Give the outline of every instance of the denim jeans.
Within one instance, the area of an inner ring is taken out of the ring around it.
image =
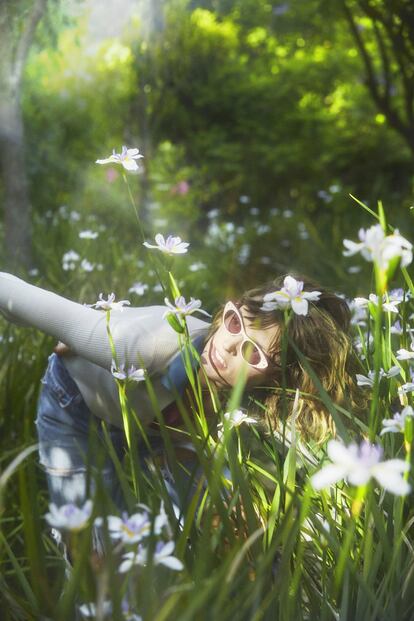
[[[46,471],[50,500],[58,506],[70,503],[83,504],[87,498],[93,497],[96,487],[96,481],[100,480],[105,491],[118,510],[123,510],[125,506],[115,468],[104,440],[102,421],[93,415],[86,404],[76,384],[59,356],[54,353],[49,356],[48,366],[41,381],[42,386],[38,401],[36,425],[38,434],[40,462]],[[195,491],[201,475],[194,461],[186,471],[180,468],[180,480],[174,479],[166,464],[161,469],[167,491],[177,510],[185,510]],[[107,429],[118,459],[121,463],[126,444],[123,429],[107,424]],[[163,455],[163,448],[160,439],[154,437],[152,449],[155,454]],[[150,454],[140,446],[140,462],[143,468],[147,468],[146,459]]]
[[[54,353],[49,356],[49,364],[41,381],[42,386],[38,401],[36,423],[39,442],[39,459],[46,472],[50,500],[58,506],[69,503],[82,504],[94,494],[96,482],[94,475],[99,475],[107,492],[115,504],[122,503],[116,472],[105,445],[101,420],[92,415],[77,386],[58,355]],[[123,430],[107,424],[108,431],[117,456],[121,462],[125,444]]]

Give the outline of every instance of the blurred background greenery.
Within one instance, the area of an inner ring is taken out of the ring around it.
[[[366,281],[370,273],[358,274],[362,264],[341,259],[343,237],[355,238],[359,226],[371,225],[371,218],[349,197],[351,193],[375,209],[379,198],[385,204],[390,222],[407,234],[412,218],[414,137],[414,10],[411,0],[292,0],[288,2],[261,0],[35,0],[4,1],[0,10],[3,60],[0,81],[5,97],[0,107],[1,162],[0,204],[4,212],[1,266],[74,297],[82,293],[91,302],[101,290],[129,296],[133,304],[163,301],[154,274],[144,266],[145,254],[119,168],[99,167],[93,163],[123,146],[136,147],[144,154],[140,174],[130,180],[149,239],[157,232],[178,235],[191,243],[191,252],[176,266],[186,294],[201,298],[207,308],[242,289],[291,270],[303,272],[336,289],[356,293],[358,280]],[[95,239],[78,238],[85,229],[99,234]]]

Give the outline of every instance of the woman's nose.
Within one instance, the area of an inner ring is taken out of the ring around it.
[[[241,335],[227,335],[225,340],[223,344],[224,348],[228,353],[232,355],[236,355],[238,353],[241,341]]]

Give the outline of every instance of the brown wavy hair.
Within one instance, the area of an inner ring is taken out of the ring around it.
[[[299,389],[300,399],[295,418],[295,427],[303,439],[319,444],[336,434],[336,427],[329,410],[321,399],[320,390],[310,375],[315,375],[334,406],[339,405],[351,412],[353,416],[360,417],[366,408],[366,399],[364,393],[356,384],[355,375],[358,370],[358,362],[354,349],[350,332],[350,310],[345,300],[306,277],[299,275],[289,274],[304,283],[303,291],[320,291],[319,301],[309,302],[308,314],[304,316],[291,312],[286,328],[283,310],[263,311],[262,307],[264,295],[282,289],[286,274],[246,292],[237,300],[237,304],[244,307],[246,317],[258,328],[264,329],[274,326],[281,327],[269,351],[271,365],[264,377],[264,386],[252,388],[249,392],[250,404],[249,409],[254,411],[263,429],[269,434],[281,429],[284,421],[288,423],[291,418],[295,391]],[[283,367],[281,357],[281,336],[284,329],[286,333],[286,352]],[[210,334],[214,333],[221,321],[222,313],[221,309],[214,317]],[[255,405],[255,401],[261,402],[262,406]]]

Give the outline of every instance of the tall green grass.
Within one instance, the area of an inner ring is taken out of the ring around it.
[[[244,384],[242,377],[217,415],[224,428],[220,439],[205,417],[198,379],[189,366],[190,345],[185,330],[180,336],[193,399],[192,412],[180,403],[185,426],[184,431],[193,445],[201,474],[197,491],[185,504],[181,516],[175,514],[156,455],[147,469],[141,470],[137,456],[142,445],[151,448],[151,442],[139,422],[139,413],[132,413],[120,385],[129,440],[125,463],[117,465],[129,512],[134,513],[137,501],[146,503],[155,517],[164,505],[169,521],[168,537],[175,541],[174,555],[183,561],[184,569],[178,572],[154,563],[150,553],[147,565],[136,567],[126,574],[119,574],[121,550],[111,542],[107,527],[102,528],[107,554],[98,557],[92,546],[92,519],[86,528],[71,536],[71,568],[65,560],[44,518],[49,505],[43,476],[36,459],[33,421],[40,379],[52,341],[33,331],[2,323],[3,337],[0,359],[1,397],[0,552],[0,584],[1,618],[7,621],[46,619],[73,621],[82,602],[94,602],[97,618],[126,619],[125,602],[145,621],[185,621],[205,619],[217,621],[296,621],[316,619],[320,621],[409,621],[414,619],[414,493],[402,498],[383,491],[374,481],[359,489],[342,482],[317,493],[309,478],[321,465],[325,448],[314,454],[313,464],[302,455],[304,447],[312,454],[313,449],[293,434],[291,443],[278,437],[263,438],[253,426],[230,428],[222,413],[239,408]],[[391,315],[379,307],[368,307],[362,347],[361,369],[376,371],[369,409],[360,424],[360,435],[383,445],[386,459],[398,457],[412,463],[412,433],[379,435],[382,419],[392,417],[391,407],[398,403],[398,386],[410,380],[410,362],[401,362],[402,376],[382,380],[379,371],[397,363],[395,352],[410,345],[409,321],[414,308],[411,296],[399,305],[403,335],[391,334]],[[146,381],[172,472],[179,472],[183,464],[175,453],[168,428],[164,426],[149,377]],[[320,398],[329,406],[340,434],[347,442],[353,437],[347,426],[353,414],[335,406],[321,389]],[[93,517],[115,513],[97,476]],[[174,295],[179,291],[168,266],[158,266],[166,288]],[[376,273],[377,294],[386,293],[392,276]],[[404,281],[407,290],[414,294],[408,271],[403,269],[391,282]],[[400,408],[412,402],[412,392],[401,396]],[[154,550],[158,538],[153,532],[149,537],[149,550]],[[104,618],[103,602],[111,601],[112,612]],[[374,336],[374,343],[369,347],[367,334]],[[381,208],[378,216],[385,222]]]

